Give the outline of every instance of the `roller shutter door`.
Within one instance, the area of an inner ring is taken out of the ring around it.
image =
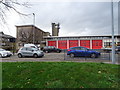
[[[48,41],[48,46],[55,46],[56,48],[56,41]]]
[[[80,46],[87,47],[85,48],[90,48],[90,40],[80,40]]]
[[[102,40],[92,40],[92,49],[101,49],[102,47]]]
[[[69,48],[72,47],[77,47],[78,45],[78,40],[69,40]]]
[[[62,40],[58,41],[58,48],[63,49],[67,49],[67,40]]]

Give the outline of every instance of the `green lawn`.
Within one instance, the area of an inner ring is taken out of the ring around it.
[[[118,88],[118,83],[120,80],[120,79],[118,76],[119,74],[118,69],[120,66],[120,65],[116,65],[99,63],[86,63],[68,62],[16,62],[6,62],[2,63],[2,77],[3,81],[2,84],[3,88]]]

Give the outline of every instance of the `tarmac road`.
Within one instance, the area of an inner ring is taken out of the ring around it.
[[[64,59],[64,53],[45,53],[44,57],[40,58],[41,57],[36,58],[32,57],[28,57],[18,58],[18,56],[16,54],[10,57],[2,58],[1,59],[2,62],[18,62],[22,61],[20,62],[24,61],[22,62],[33,61],[63,61]]]
[[[82,62],[106,62],[111,63],[111,54],[106,53],[102,53],[101,57],[100,58],[96,58],[94,59],[82,57],[76,58],[70,58],[70,57],[65,54],[67,53],[63,54],[65,53],[45,53],[44,52],[45,56],[41,58],[27,57],[22,58],[18,58],[16,54],[10,57],[4,58],[0,58],[0,62],[38,62],[36,61],[41,62],[42,61],[47,62],[45,61],[50,62],[52,62],[57,61],[55,62],[60,61],[58,62],[63,61],[67,61]],[[120,54],[116,54],[116,57],[117,63],[120,63],[120,62],[117,61],[120,61],[119,58],[120,60]]]

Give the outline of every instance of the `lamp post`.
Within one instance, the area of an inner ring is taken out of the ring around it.
[[[33,45],[35,42],[35,36],[34,38],[35,32],[34,34],[35,27],[34,29],[35,23],[35,14],[33,12]]]
[[[35,25],[35,14],[33,12],[33,25]]]
[[[115,49],[114,36],[114,22],[113,9],[113,0],[111,2],[111,18],[112,30],[112,64],[115,64]]]

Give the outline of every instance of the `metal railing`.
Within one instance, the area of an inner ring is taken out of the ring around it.
[[[81,61],[90,62],[88,61],[93,62],[112,62],[112,56],[111,58],[112,54],[111,51],[107,52],[103,51],[102,49],[99,49],[95,51],[99,51],[101,53],[100,57],[96,58],[92,58],[88,57],[84,56],[86,57],[71,57],[68,55],[67,54],[67,50],[63,50],[64,54],[64,60],[69,61]],[[120,63],[120,59],[119,61],[120,57],[120,53],[116,53],[115,56],[116,62]]]

